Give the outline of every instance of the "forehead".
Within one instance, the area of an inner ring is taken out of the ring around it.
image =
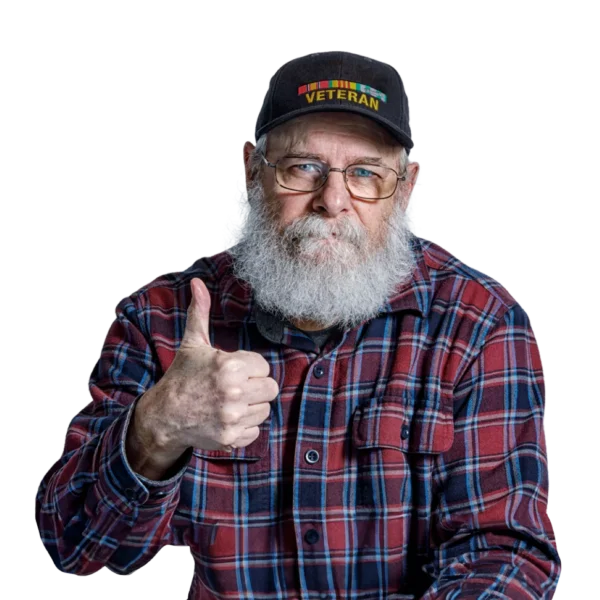
[[[319,151],[335,150],[341,147],[351,151],[368,151],[380,154],[393,156],[399,153],[401,146],[390,133],[372,119],[356,114],[340,112],[322,112],[305,115],[289,121],[273,129],[268,136],[268,149],[277,152],[285,152],[302,150]]]

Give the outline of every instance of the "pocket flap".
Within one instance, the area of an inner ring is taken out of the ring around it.
[[[435,454],[448,450],[452,445],[454,437],[454,427],[452,411],[447,408],[437,405],[414,406],[406,403],[399,397],[385,397],[358,407],[353,415],[352,431],[354,446],[363,449],[387,447],[410,453]]]
[[[260,432],[258,438],[246,447],[240,448],[235,448],[230,452],[219,450],[205,450],[194,447],[193,454],[201,458],[215,460],[240,460],[253,461],[262,458],[266,453],[269,446],[270,427],[271,417],[270,415],[264,422],[259,425]]]

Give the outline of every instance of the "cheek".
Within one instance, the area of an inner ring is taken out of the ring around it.
[[[288,225],[294,220],[304,216],[310,211],[310,204],[300,198],[280,198],[275,200],[274,212],[276,210],[276,215],[282,224]]]
[[[387,223],[391,217],[392,213],[401,206],[404,200],[403,196],[400,194],[396,194],[393,198],[389,199],[389,200],[385,206],[383,212],[382,220]]]
[[[373,206],[374,210],[366,211],[362,214],[359,215],[363,226],[368,230],[371,235],[377,235],[385,225],[388,214],[377,207],[376,210]]]
[[[387,204],[384,206],[379,206],[370,211],[362,216],[362,220],[363,224],[367,229],[372,239],[376,243],[382,243],[387,235],[387,227],[393,208],[393,204]]]

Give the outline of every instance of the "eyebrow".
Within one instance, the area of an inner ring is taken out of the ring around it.
[[[387,166],[381,157],[360,156],[352,159],[348,164],[356,164],[358,163],[371,164],[383,166]],[[307,152],[295,151],[290,151],[292,152],[287,152],[284,156],[288,158],[302,158],[321,161],[322,162],[327,162],[320,155],[312,153]]]
[[[284,157],[291,158],[304,158],[309,159],[318,160],[325,163],[320,155],[311,153],[294,151],[284,153]]]

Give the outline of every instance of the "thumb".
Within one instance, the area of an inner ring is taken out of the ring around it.
[[[198,278],[192,278],[190,284],[192,295],[190,303],[187,312],[187,318],[185,330],[182,341],[182,345],[185,344],[189,346],[210,346],[209,325],[209,320],[211,301],[209,293],[203,281]]]

